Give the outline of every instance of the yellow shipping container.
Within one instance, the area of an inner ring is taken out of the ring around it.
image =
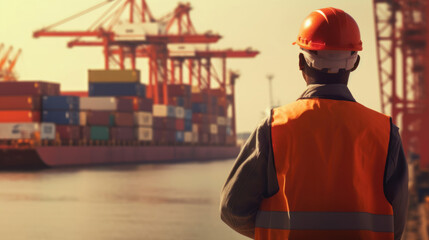
[[[107,83],[124,83],[128,82],[129,83],[140,82],[140,71],[138,70],[88,70],[88,81],[91,83],[102,83],[100,82]]]

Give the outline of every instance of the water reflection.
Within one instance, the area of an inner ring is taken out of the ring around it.
[[[109,239],[246,239],[233,232],[220,221],[218,212],[219,192],[232,164],[231,160],[198,164],[199,163],[112,166],[80,169],[81,168],[50,169],[37,172],[0,172],[0,236],[5,239]]]

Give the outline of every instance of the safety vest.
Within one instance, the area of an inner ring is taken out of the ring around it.
[[[276,194],[263,200],[258,211],[255,224],[255,239],[306,239],[352,240],[356,239],[375,240],[394,239],[393,216],[392,207],[384,195],[383,182],[391,127],[389,117],[369,109],[355,102],[314,98],[316,99],[301,99],[289,105],[273,110],[271,133],[273,152],[279,190]]]

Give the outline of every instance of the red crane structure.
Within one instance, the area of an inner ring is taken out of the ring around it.
[[[0,55],[0,75],[0,81],[14,81],[18,80],[13,70],[22,51],[20,48],[10,60],[10,55],[12,52],[13,48],[11,45],[6,52],[2,55]],[[0,44],[0,54],[1,54],[2,49],[4,48],[4,44]]]
[[[111,61],[120,69],[126,69],[126,59],[130,59],[132,69],[136,69],[136,58],[147,58],[149,74],[148,97],[152,98],[155,104],[169,104],[168,84],[187,84],[191,86],[195,83],[201,91],[208,95],[210,109],[211,94],[213,94],[225,100],[225,111],[232,109],[233,133],[236,137],[235,118],[234,83],[239,74],[231,74],[228,82],[226,60],[228,58],[251,58],[260,53],[249,48],[245,50],[210,50],[208,44],[216,43],[222,36],[214,34],[209,31],[203,34],[198,34],[190,18],[190,12],[192,8],[189,3],[185,4],[181,3],[170,13],[158,19],[154,17],[145,0],[123,0],[112,3],[104,13],[85,31],[54,31],[55,27],[110,4],[111,1],[106,1],[96,5],[80,13],[74,15],[33,33],[33,37],[76,37],[68,43],[68,47],[83,46],[96,46],[103,47],[105,69],[111,68]],[[220,59],[222,67],[220,77],[213,65],[213,59]],[[185,64],[189,78],[187,83],[183,80]],[[219,89],[213,89],[213,80],[217,83]],[[125,20],[121,19],[123,15],[127,16]],[[128,11],[128,15],[123,14]]]
[[[378,64],[382,111],[392,116],[394,123],[400,127],[404,147],[407,157],[420,160],[420,168],[429,170],[429,50],[429,4],[427,0],[373,0],[375,21]]]

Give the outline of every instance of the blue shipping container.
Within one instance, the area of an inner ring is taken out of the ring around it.
[[[89,83],[89,96],[134,96],[145,97],[146,95],[146,87],[144,84],[138,83]]]
[[[184,123],[184,127],[185,131],[192,131],[192,119],[190,120],[185,119]]]
[[[78,110],[79,108],[79,97],[75,96],[43,96],[42,99],[42,109],[45,110]]]
[[[49,122],[54,123],[60,125],[79,125],[79,112],[73,111],[43,111],[42,118],[42,122]]]
[[[176,142],[177,142],[181,143],[184,142],[184,132],[182,131],[176,131]]]
[[[185,109],[185,120],[192,120],[192,110],[190,109]]]
[[[207,113],[207,105],[203,103],[193,103],[192,106],[192,112],[195,113]]]

